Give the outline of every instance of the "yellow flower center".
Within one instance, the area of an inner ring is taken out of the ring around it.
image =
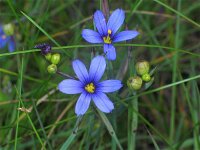
[[[95,87],[93,83],[90,83],[85,86],[85,90],[90,93],[94,93],[95,89]]]
[[[110,37],[110,36],[112,32],[109,28],[107,33],[109,34],[105,37],[103,37],[104,43],[110,44],[112,41]]]

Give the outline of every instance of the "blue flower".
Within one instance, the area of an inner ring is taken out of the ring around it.
[[[81,93],[81,94],[76,104],[75,108],[75,112],[77,116],[85,114],[89,107],[91,101],[92,99],[94,103],[97,107],[99,109],[103,112],[107,113],[111,112],[114,108],[114,105],[106,95],[105,93],[108,93],[113,92],[120,89],[122,85],[120,80],[106,80],[101,82],[99,81],[103,75],[106,67],[106,62],[104,57],[102,56],[96,56],[92,61],[90,66],[89,73],[88,72],[85,66],[82,62],[78,60],[74,60],[72,64],[74,71],[76,74],[79,80],[70,79],[66,79],[59,83],[58,88],[60,91],[66,94],[76,94]]]
[[[84,29],[82,32],[82,36],[87,42],[94,43],[104,43],[104,52],[109,60],[114,60],[116,59],[116,55],[115,48],[113,45],[113,43],[132,39],[136,37],[139,33],[137,31],[133,30],[128,30],[117,33],[117,32],[122,25],[124,21],[125,17],[125,12],[121,9],[116,9],[111,15],[106,24],[106,20],[103,14],[100,10],[97,10],[94,14],[94,22],[96,26],[98,32],[88,29]]]
[[[15,50],[15,46],[14,37],[12,36],[8,36],[4,33],[3,28],[0,24],[0,48],[2,48],[6,46],[7,43],[8,45],[9,52],[13,52]]]

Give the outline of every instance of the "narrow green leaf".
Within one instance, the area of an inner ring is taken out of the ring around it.
[[[77,119],[75,126],[72,133],[71,134],[68,138],[64,143],[60,149],[61,150],[67,150],[71,144],[74,140],[77,134],[79,125],[82,119],[82,116],[79,116]]]
[[[107,130],[108,130],[110,134],[113,138],[118,146],[120,150],[124,150],[123,149],[119,141],[113,128],[110,122],[104,113],[103,114],[100,110],[96,109],[100,117],[104,123],[107,128]]]
[[[156,2],[168,9],[180,16],[187,20],[189,22],[198,27],[200,27],[200,24],[199,24],[186,16],[180,12],[174,9],[162,2],[158,0],[153,0]]]

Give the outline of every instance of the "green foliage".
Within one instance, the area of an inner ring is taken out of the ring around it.
[[[35,1],[22,1],[0,0],[0,16],[1,24],[15,23],[14,33],[17,50],[11,53],[7,52],[7,47],[0,50],[0,149],[6,150],[15,149],[70,149],[74,150],[89,149],[128,149],[128,143],[134,144],[135,149],[200,149],[200,94],[199,90],[200,78],[199,60],[200,54],[199,34],[200,30],[199,17],[200,0],[185,1],[163,0],[141,0],[109,1],[110,11],[120,8],[126,10],[126,24],[122,28],[135,29],[140,32],[140,36],[132,41],[115,44],[117,51],[117,59],[109,64],[108,70],[104,78],[117,78],[123,81],[124,87],[118,92],[109,95],[115,104],[115,110],[109,114],[104,114],[98,111],[94,105],[82,118],[77,118],[73,110],[78,96],[70,95],[65,95],[57,91],[57,84],[65,78],[65,74],[49,74],[46,68],[54,62],[58,70],[73,76],[71,61],[76,58],[83,60],[88,66],[94,54],[102,54],[102,46],[89,44],[84,41],[81,36],[82,29],[87,28],[92,29],[93,25],[92,17],[94,10],[100,9],[102,1],[53,0]],[[151,66],[150,71],[151,81],[143,83],[145,88],[135,93],[130,93],[126,85],[127,79],[137,71],[133,69],[135,62],[143,59],[148,60]],[[59,58],[47,61],[34,46],[39,43],[49,43],[52,47],[52,52],[61,54]],[[130,121],[132,115],[137,117],[137,125]]]

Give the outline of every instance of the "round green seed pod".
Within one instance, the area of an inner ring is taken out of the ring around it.
[[[130,77],[127,81],[127,85],[130,89],[137,90],[141,89],[142,85],[142,81],[141,77],[137,76],[133,76],[135,77]]]
[[[48,66],[47,69],[48,73],[53,74],[55,74],[57,70],[57,66],[54,64],[52,64]]]
[[[60,54],[56,53],[57,54],[53,54],[51,58],[51,63],[56,65],[57,64],[60,62]]]
[[[5,35],[10,36],[14,34],[14,25],[10,23],[8,24],[7,24],[3,26],[3,30],[5,34]]]
[[[49,53],[45,55],[45,58],[49,61],[51,61],[51,57],[52,57],[51,53]]]
[[[146,82],[149,82],[151,80],[151,76],[147,73],[147,74],[142,75],[142,80]]]
[[[148,73],[150,68],[150,66],[149,62],[148,62],[144,60],[144,61],[137,62],[135,67],[138,74],[142,76],[143,75]]]

